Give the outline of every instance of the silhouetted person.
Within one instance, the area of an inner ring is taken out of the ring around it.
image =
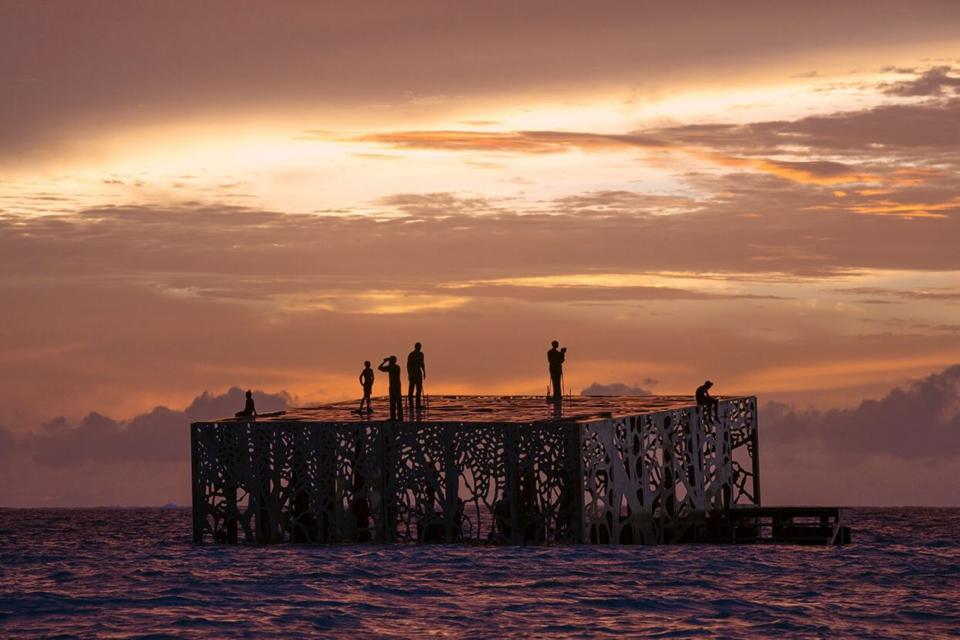
[[[378,368],[381,371],[388,373],[389,385],[390,416],[390,420],[403,420],[401,373],[400,365],[397,365],[397,356],[386,357]]]
[[[555,340],[552,343],[552,347],[547,353],[551,382],[553,389],[553,402],[560,402],[562,398],[562,366],[565,360],[566,347],[559,349],[559,342]]]
[[[408,377],[408,403],[412,408],[415,391],[416,393],[416,406],[417,412],[421,410],[423,391],[423,381],[425,377],[425,368],[424,355],[421,349],[421,343],[417,342],[414,347],[413,351],[409,353],[406,364]]]
[[[365,404],[367,413],[372,413],[371,402],[371,395],[374,382],[374,374],[369,361],[364,361],[364,368],[358,377],[363,389],[363,395],[358,409],[358,413],[362,412]]]
[[[718,409],[718,400],[714,398],[709,394],[709,390],[713,385],[712,381],[706,380],[703,385],[697,388],[695,393],[697,405],[702,408],[704,417],[711,417],[716,418]]]
[[[246,396],[245,405],[243,410],[235,414],[236,417],[252,417],[256,416],[255,406],[251,390],[247,390],[245,396]]]

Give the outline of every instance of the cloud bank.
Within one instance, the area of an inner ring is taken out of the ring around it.
[[[612,383],[604,384],[595,382],[589,386],[585,388],[581,391],[580,395],[585,396],[629,396],[652,395],[652,391],[644,387],[622,383]],[[655,381],[648,379],[643,382],[650,387]]]
[[[878,400],[865,400],[854,408],[827,411],[805,410],[778,403],[765,403],[760,407],[761,455],[765,504],[937,505],[960,506],[955,480],[960,470],[960,364],[890,391]],[[201,394],[183,411],[161,407],[127,421],[117,421],[94,413],[74,424],[62,419],[46,424],[41,433],[18,437],[0,427],[0,455],[8,454],[0,475],[0,506],[66,506],[187,504],[189,500],[189,453],[187,423],[227,415],[242,406],[243,392],[236,387],[223,394]],[[594,384],[583,392],[609,394],[645,394],[649,390],[621,383]],[[288,394],[256,392],[257,405],[264,411],[287,408],[291,400]]]
[[[0,506],[29,507],[157,506],[170,503],[189,504],[189,422],[227,416],[244,407],[244,391],[235,387],[222,394],[202,393],[182,411],[162,406],[128,420],[117,420],[95,412],[75,421],[60,417],[19,435],[4,427],[0,429]],[[266,412],[286,408],[292,400],[288,394],[255,391],[254,396],[259,410]]]

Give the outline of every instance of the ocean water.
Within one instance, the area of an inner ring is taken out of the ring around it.
[[[0,510],[0,638],[79,637],[137,638],[142,637],[573,637],[596,636],[637,637],[960,637],[960,509],[859,509],[852,512],[854,544],[844,547],[746,546],[691,545],[651,547],[627,546],[485,547],[396,545],[237,547],[190,544],[190,512],[184,509],[97,509],[93,510]]]

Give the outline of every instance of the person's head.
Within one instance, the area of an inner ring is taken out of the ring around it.
[[[388,360],[391,364],[395,364],[397,361],[397,357],[394,355],[390,355],[392,356],[389,356]]]
[[[706,380],[704,383],[704,387],[708,389],[712,387],[713,386],[713,382],[709,380]]]
[[[370,361],[364,361],[364,367],[366,368],[370,368],[371,366],[371,365]]]
[[[414,346],[415,351],[420,351],[421,349],[421,344],[420,342],[416,342]]]
[[[251,398],[252,396],[252,392],[251,390],[247,390],[245,394],[247,398]]]
[[[555,340],[551,342],[553,348],[558,348],[559,346],[559,342],[556,340]]]

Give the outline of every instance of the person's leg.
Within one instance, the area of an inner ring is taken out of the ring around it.
[[[414,387],[416,400],[416,406],[418,410],[420,409],[422,404],[423,388],[423,383],[422,378],[417,378],[414,383]]]
[[[551,378],[553,389],[553,399],[556,401],[560,401],[562,397],[561,380],[561,374],[551,372]]]

